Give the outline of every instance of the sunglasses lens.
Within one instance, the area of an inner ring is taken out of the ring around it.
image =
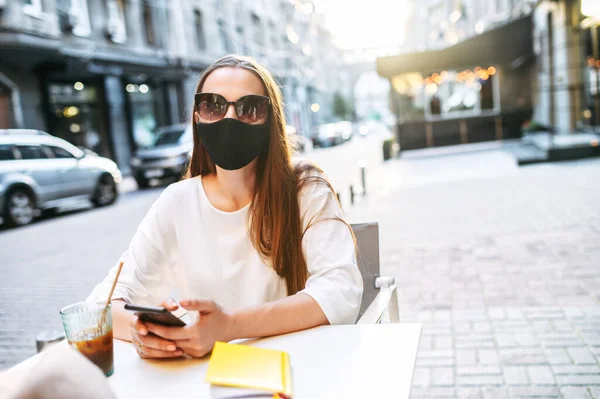
[[[249,95],[239,99],[236,103],[236,112],[239,120],[245,123],[258,125],[263,124],[267,121],[269,108],[269,102],[268,98],[255,95]]]
[[[217,94],[202,94],[196,101],[197,111],[202,121],[207,122],[215,122],[223,118],[227,112],[227,103],[224,97]]]

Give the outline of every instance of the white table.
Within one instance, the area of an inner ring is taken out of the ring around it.
[[[288,351],[290,355],[294,399],[337,398],[376,398],[381,397],[408,398],[421,330],[421,324],[397,324],[325,326],[291,334],[252,341],[251,345]],[[118,399],[135,398],[210,398],[209,386],[204,380],[209,359],[141,360],[130,343],[115,340],[115,372],[108,380]],[[31,358],[7,371],[2,377],[16,385],[41,356]],[[64,342],[47,350],[44,355],[59,355],[60,351],[71,350]]]

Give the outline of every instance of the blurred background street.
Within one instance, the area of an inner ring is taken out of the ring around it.
[[[423,328],[411,392],[411,398],[567,398],[600,399],[600,163],[600,2],[596,0],[372,0],[368,2],[340,0],[188,0],[0,0],[0,371],[36,354],[36,338],[40,332],[62,332],[58,309],[85,298],[123,252],[149,207],[167,185],[178,180],[188,164],[192,146],[190,114],[197,76],[221,55],[236,53],[253,56],[273,72],[284,96],[288,137],[296,144],[294,156],[311,158],[324,169],[350,222],[379,222],[382,273],[397,279],[401,322],[421,321]]]

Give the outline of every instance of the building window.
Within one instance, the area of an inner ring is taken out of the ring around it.
[[[104,125],[105,116],[99,94],[100,90],[95,84],[84,82],[67,83],[63,82],[53,82],[48,85],[48,102],[50,119],[49,124],[50,132],[76,146],[88,148],[102,156],[111,157],[112,153],[107,131]]]
[[[392,83],[397,101],[398,108],[397,113],[407,120],[427,120],[432,121],[450,118],[497,114],[500,110],[500,104],[497,71],[493,65],[486,68],[478,67],[461,71],[442,71],[425,77],[418,73],[400,75],[393,78]]]
[[[261,23],[260,17],[256,14],[252,14],[253,36],[253,44],[257,50],[257,55],[260,59],[263,55],[263,45]]]
[[[146,43],[151,46],[157,45],[156,35],[153,17],[152,6],[148,0],[144,0],[142,4],[142,19],[145,27],[146,39]]]
[[[495,3],[495,10],[494,10],[496,14],[500,13],[504,10],[502,10],[503,1],[501,0],[495,0],[494,5]]]
[[[107,7],[108,20],[107,27],[107,36],[112,42],[121,44],[126,42],[127,36],[126,32],[125,15],[123,0],[107,0]]]
[[[152,145],[156,141],[155,130],[158,125],[157,116],[154,107],[154,88],[146,84],[141,84],[129,83],[125,86],[131,110],[130,115],[133,128],[133,137],[137,147],[147,147]]]
[[[205,34],[204,36],[203,16],[200,10],[196,9],[194,12],[195,23],[197,46],[199,50],[206,50]]]
[[[220,38],[223,50],[228,53],[232,52],[231,44],[231,40],[228,36],[227,27],[222,19],[218,21],[218,26]]]
[[[244,55],[248,52],[247,51],[244,34],[244,30],[242,26],[238,26],[236,29],[237,39],[237,47],[236,51]]]
[[[58,0],[57,5],[60,26],[62,30],[68,33],[72,33],[74,35],[84,37],[90,35],[91,31],[88,9],[87,4],[87,0]]]
[[[271,37],[271,50],[276,52],[279,48],[279,44],[277,30],[274,22],[272,20],[270,23],[270,31],[272,36]]]
[[[42,0],[24,0],[23,10],[26,14],[31,16],[38,17],[43,13],[42,4]]]

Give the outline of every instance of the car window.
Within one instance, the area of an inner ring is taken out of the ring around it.
[[[54,155],[55,158],[59,158],[63,159],[68,158],[75,158],[73,154],[72,154],[68,151],[62,148],[53,146],[49,146],[50,149]]]
[[[21,159],[25,160],[44,159],[48,158],[47,154],[43,151],[42,147],[38,145],[18,145],[17,148],[21,155]]]
[[[14,145],[0,145],[0,161],[12,160],[16,159],[15,158],[13,150]]]
[[[172,129],[174,130],[169,130],[161,132],[158,136],[154,144],[155,148],[157,146],[173,144],[177,144],[182,136],[185,130],[183,129]]]

